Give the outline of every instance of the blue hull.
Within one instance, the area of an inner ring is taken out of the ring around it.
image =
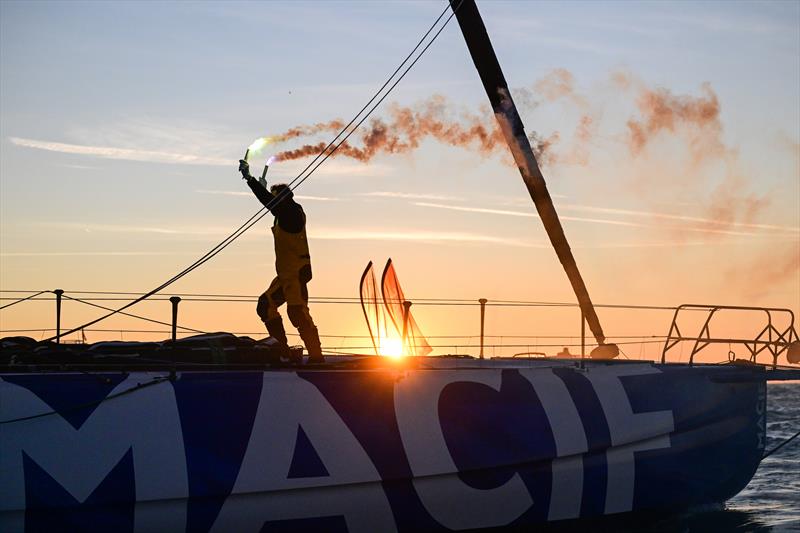
[[[536,524],[642,511],[669,511],[726,500],[745,487],[754,474],[765,448],[765,370],[752,367],[663,365],[643,363],[591,364],[583,371],[568,363],[491,361],[462,363],[430,358],[426,369],[405,369],[213,372],[80,374],[72,373],[1,374],[0,390],[0,531],[78,530],[83,531],[431,531]]]

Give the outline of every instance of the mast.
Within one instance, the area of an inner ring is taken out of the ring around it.
[[[618,348],[612,344],[605,345],[605,337],[594,307],[569,245],[545,182],[524,130],[524,126],[512,98],[506,81],[477,7],[474,0],[449,0],[500,127],[550,240],[572,286],[584,317],[599,346],[592,353],[592,357],[613,358],[618,354]]]

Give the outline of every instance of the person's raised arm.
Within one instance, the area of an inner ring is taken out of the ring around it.
[[[245,160],[240,160],[239,170],[242,174],[243,179],[245,179],[248,185],[259,200],[265,207],[269,207],[271,202],[275,199],[274,195],[269,191],[256,179],[250,174],[249,163]]]

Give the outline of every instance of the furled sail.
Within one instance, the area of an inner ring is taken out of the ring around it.
[[[378,298],[379,294],[372,261],[370,261],[364,271],[360,281],[360,297],[362,309],[366,321],[372,344],[377,355],[380,354],[379,348],[381,345],[381,324],[385,319]]]
[[[385,309],[390,320],[395,329],[400,333],[403,340],[403,353],[407,355],[425,356],[429,354],[432,350],[413,317],[410,309],[406,312],[404,308],[405,297],[401,288],[391,259],[388,259],[382,275],[381,286]]]

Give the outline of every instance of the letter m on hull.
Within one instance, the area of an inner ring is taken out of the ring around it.
[[[82,507],[103,504],[131,504],[130,488],[135,487],[135,508],[129,530],[139,531],[152,529],[156,516],[149,516],[158,507],[158,524],[168,530],[184,530],[186,520],[185,499],[188,494],[187,474],[181,426],[172,385],[166,382],[141,389],[134,394],[118,394],[154,378],[150,375],[134,374],[100,392],[101,396],[86,404],[82,416],[75,416],[80,398],[59,398],[51,392],[68,390],[70,381],[98,377],[66,374],[57,376],[7,376],[0,380],[0,404],[4,421],[44,414],[40,417],[3,424],[0,428],[0,530],[9,532],[26,530],[25,519],[35,517],[34,508],[56,506],[64,509],[63,517],[81,515]],[[166,508],[148,504],[160,500],[170,500],[182,502]],[[92,494],[104,492],[104,502],[98,502]],[[114,491],[120,492],[119,502],[115,502]]]

